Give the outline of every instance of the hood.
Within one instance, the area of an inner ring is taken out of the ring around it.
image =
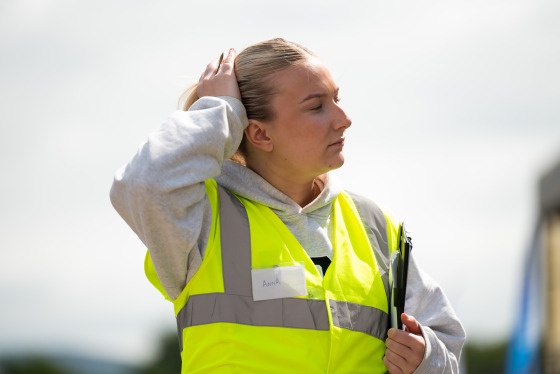
[[[227,159],[222,166],[222,172],[220,176],[216,178],[217,183],[237,194],[253,201],[264,204],[272,209],[284,220],[285,216],[314,213],[319,213],[318,210],[324,210],[324,206],[330,205],[342,189],[336,178],[329,174],[325,174],[318,177],[315,182],[322,192],[310,203],[304,207],[301,207],[289,197],[277,189],[256,173],[250,169],[236,162]],[[325,213],[329,214],[330,209]]]

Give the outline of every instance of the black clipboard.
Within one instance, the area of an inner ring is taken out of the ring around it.
[[[389,265],[389,283],[391,295],[390,309],[391,327],[395,328],[402,329],[401,315],[404,311],[408,273],[409,258],[412,247],[411,238],[408,236],[404,226],[404,221],[399,225],[398,238],[398,242],[397,249],[391,253]]]

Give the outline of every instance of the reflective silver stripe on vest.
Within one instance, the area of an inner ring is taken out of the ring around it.
[[[290,298],[254,301],[252,297],[251,268],[251,244],[249,223],[247,213],[242,203],[231,193],[218,185],[219,211],[224,293],[215,293],[191,295],[187,303],[179,312],[177,316],[180,350],[183,351],[183,329],[188,327],[216,323],[232,323],[255,326],[280,327],[329,331],[328,315],[325,300]],[[388,314],[376,308],[343,301],[328,300],[334,326],[354,331],[365,333],[381,340],[385,340],[389,324]],[[377,218],[383,215],[378,207]],[[385,244],[387,242],[385,228]],[[370,231],[368,235],[371,241]]]
[[[384,341],[388,330],[389,322],[389,315],[383,311],[373,307],[347,302],[329,300],[333,325],[339,327],[354,331],[362,332]]]
[[[250,297],[217,293],[191,295],[188,302],[177,315],[178,326],[181,330],[187,327],[218,323],[233,323],[253,326],[274,327],[280,327],[329,331],[329,324],[325,300],[289,298],[255,301]],[[348,302],[329,300],[330,307],[334,326],[368,334],[381,340],[385,340],[389,318],[388,314],[376,308]]]
[[[242,203],[231,193],[219,185],[217,185],[218,189],[221,249],[223,278],[224,286],[224,292],[228,294],[247,296],[252,297],[251,264],[251,244],[249,223],[246,210]]]
[[[191,295],[189,301],[177,316],[178,322],[183,328],[193,326],[215,323],[232,323],[255,326],[283,327],[304,329],[323,330],[330,330],[325,301],[321,300],[288,298],[254,301],[252,297],[233,295],[221,293]]]

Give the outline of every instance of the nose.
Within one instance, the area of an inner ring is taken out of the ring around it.
[[[344,129],[346,129],[351,126],[352,122],[352,121],[342,108],[337,104],[336,103],[336,107],[337,115],[334,124],[335,130]]]

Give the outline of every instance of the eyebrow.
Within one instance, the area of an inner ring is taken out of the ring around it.
[[[316,98],[321,98],[326,96],[330,93],[324,92],[319,92],[315,93],[312,93],[310,94],[298,103],[300,104],[304,103],[306,101]],[[338,94],[339,90],[339,87],[336,87],[333,91],[333,93]]]

